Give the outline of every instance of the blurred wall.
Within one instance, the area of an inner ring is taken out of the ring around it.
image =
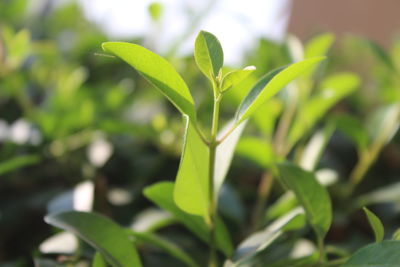
[[[316,32],[321,31],[332,31],[340,36],[347,33],[355,34],[369,37],[384,45],[389,43],[396,33],[400,33],[400,0],[293,0],[292,7],[292,15],[289,25],[289,32],[293,33],[299,36],[303,39]]]

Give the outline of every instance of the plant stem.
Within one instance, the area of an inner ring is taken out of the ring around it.
[[[256,201],[255,207],[253,211],[252,218],[252,224],[251,222],[252,227],[251,231],[253,232],[257,230],[257,229],[260,225],[260,221],[264,208],[264,206],[267,200],[273,184],[273,176],[271,172],[264,172],[260,183],[258,187],[258,197]]]
[[[218,145],[216,138],[217,137],[219,116],[219,110],[221,98],[217,91],[214,96],[214,102],[212,123],[210,143],[209,144],[209,207],[209,220],[210,242],[210,252],[209,267],[217,267],[218,263],[216,247],[216,231],[217,209],[217,201],[215,196],[214,187],[214,177],[215,163],[216,149]]]

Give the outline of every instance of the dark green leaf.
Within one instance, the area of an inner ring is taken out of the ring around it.
[[[103,49],[119,57],[133,67],[145,78],[165,95],[178,109],[181,113],[186,114],[191,118],[192,122],[196,122],[195,108],[193,99],[185,82],[170,63],[160,56],[139,45],[135,44],[120,42],[107,42],[102,44]]]
[[[157,235],[149,232],[139,232],[129,231],[129,233],[141,242],[148,243],[158,247],[177,259],[183,262],[189,266],[194,267],[198,266],[188,254],[184,251],[173,243],[168,240]]]
[[[214,77],[218,76],[219,72],[223,65],[223,51],[220,43],[216,37],[212,34],[208,32],[204,31],[200,31],[196,39],[195,44],[195,49],[194,54],[196,62],[199,68],[211,81]]]
[[[93,213],[91,213],[72,211],[58,213],[48,215],[44,218],[47,223],[73,233],[80,237],[94,247],[97,251],[101,253],[105,260],[114,267],[133,266],[141,266],[139,256],[135,248],[130,241],[124,230],[111,220],[103,216]]]
[[[375,237],[376,242],[380,242],[383,240],[384,236],[384,228],[382,223],[378,217],[373,213],[365,207],[363,207],[363,209],[367,217],[371,227],[373,229]]]
[[[395,267],[399,266],[400,260],[400,241],[382,241],[384,242],[371,244],[362,248],[353,254],[350,258],[342,267],[364,267],[368,266],[373,267]]]
[[[279,178],[287,187],[293,191],[297,199],[304,209],[307,217],[307,219],[315,231],[318,238],[321,241],[329,229],[332,219],[332,214],[331,201],[327,191],[322,185],[320,185],[313,173],[306,171],[295,165],[290,163],[283,163],[278,165],[279,171]]]
[[[23,156],[18,156],[14,158],[9,159],[0,163],[0,175],[3,175],[7,173],[18,169],[26,166],[33,165],[39,162],[40,161],[40,157],[36,155],[25,155]]]

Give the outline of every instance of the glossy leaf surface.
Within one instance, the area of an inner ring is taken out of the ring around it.
[[[105,260],[114,267],[133,266],[141,266],[139,255],[123,229],[118,225],[106,217],[94,213],[90,213],[71,211],[48,215],[45,217],[45,221],[50,224],[75,234],[94,247],[97,251],[101,253]]]
[[[291,65],[274,70],[267,74],[258,81],[250,91],[241,103],[236,114],[237,125],[238,124],[250,116],[262,105],[269,99],[277,93],[282,89],[289,83],[314,66],[324,59],[324,57],[320,57],[316,58],[313,58],[298,62]]]
[[[175,185],[174,192],[174,199],[178,207],[188,213],[202,216],[206,216],[208,213],[208,205],[209,201],[208,197],[209,187],[209,149],[205,143],[202,140],[189,118],[185,116],[186,124],[186,130],[183,150]]]
[[[200,31],[196,39],[195,44],[195,49],[194,54],[196,62],[200,70],[211,80],[218,75],[219,72],[223,65],[223,51],[220,43],[216,37],[212,34],[208,32],[204,31]]]
[[[160,56],[141,46],[136,44],[121,42],[107,42],[102,44],[103,49],[108,52],[112,53],[126,62],[134,68],[145,78],[160,91],[177,107],[180,112],[189,116],[194,122],[196,119],[194,102],[187,86],[185,82],[170,63]]]

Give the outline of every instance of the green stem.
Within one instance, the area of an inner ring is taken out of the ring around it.
[[[216,139],[218,130],[219,112],[221,97],[217,92],[214,96],[214,103],[212,123],[210,143],[209,144],[209,181],[209,220],[210,242],[210,254],[209,267],[217,267],[218,263],[216,247],[216,232],[217,210],[217,201],[215,196],[214,187],[214,176],[215,164],[216,150],[218,143]]]

